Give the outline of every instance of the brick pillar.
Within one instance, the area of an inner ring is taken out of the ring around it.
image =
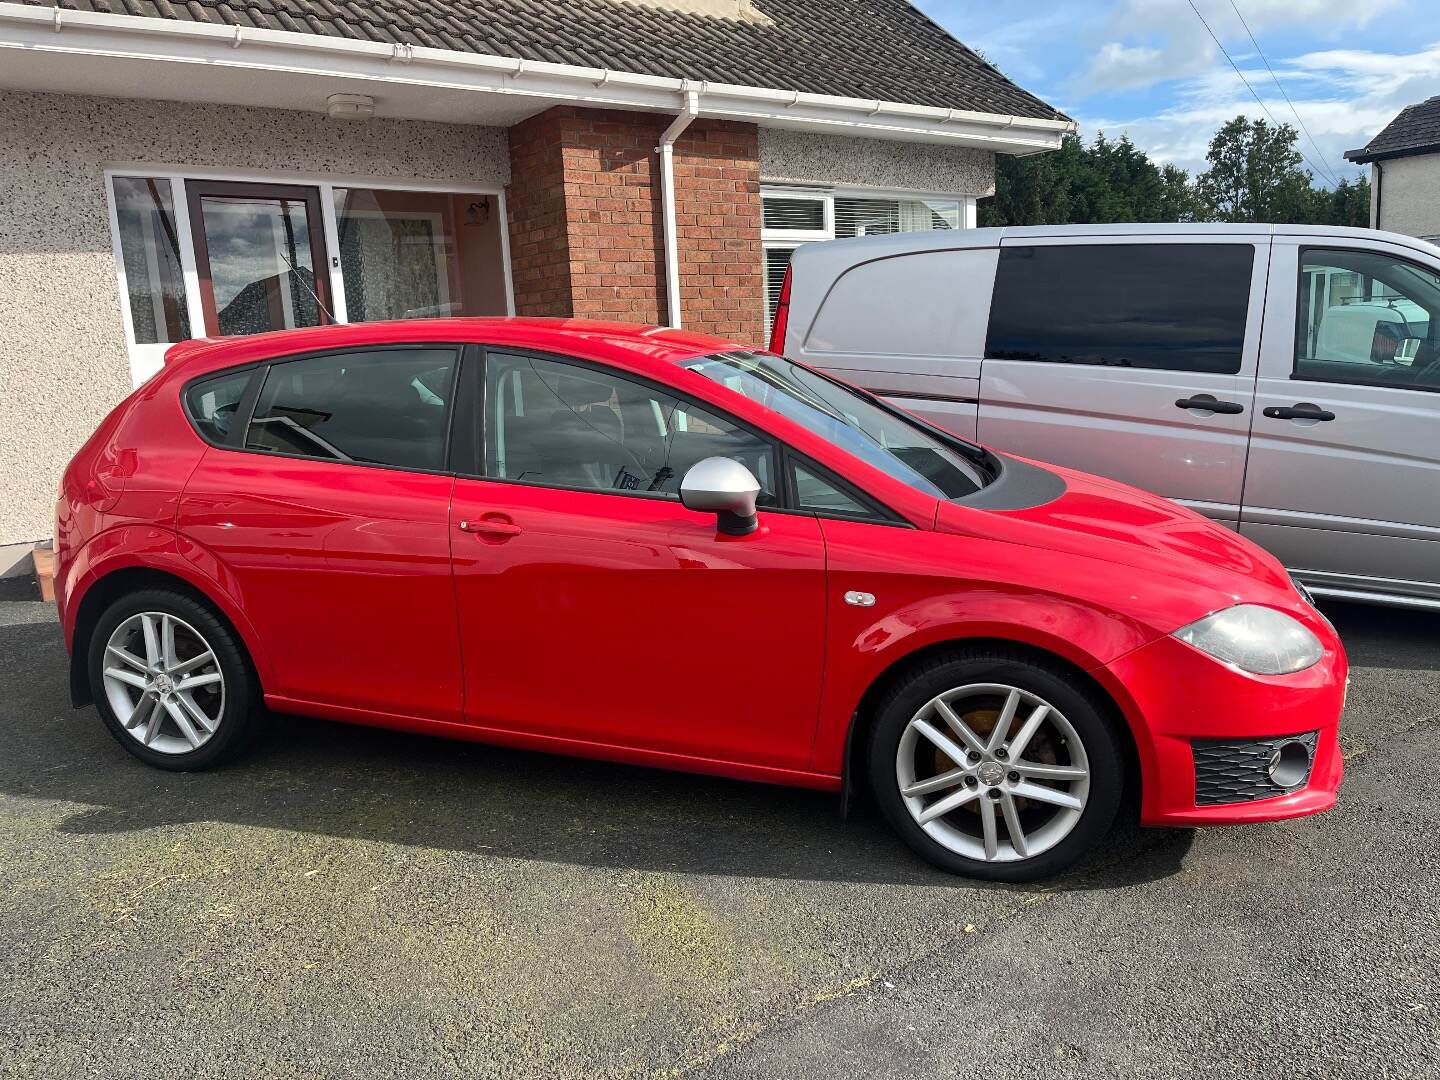
[[[654,148],[671,117],[653,114],[579,109],[557,106],[510,129],[512,181],[508,202],[513,280],[518,314],[570,315],[650,323],[667,322],[659,160]],[[682,136],[675,149],[676,195],[682,314],[685,328],[755,343],[763,342],[764,294],[757,128],[749,124],[700,119]]]

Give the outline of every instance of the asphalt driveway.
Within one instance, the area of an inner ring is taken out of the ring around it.
[[[66,700],[63,647],[47,608],[0,604],[0,1077],[425,1077],[677,1075],[751,1076],[1410,1077],[1440,1073],[1440,617],[1334,605],[1355,669],[1344,735],[1349,769],[1339,809],[1314,820],[1199,833],[1122,830],[1088,867],[1044,888],[985,887],[940,875],[911,856],[870,813],[843,824],[825,796],[284,718],[255,756],[215,773],[179,776],[145,768],[115,745],[91,710],[71,711]]]

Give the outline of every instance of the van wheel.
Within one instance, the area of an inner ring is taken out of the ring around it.
[[[260,728],[258,683],[239,638],[208,606],[183,593],[166,589],[147,589],[119,598],[100,616],[89,644],[88,667],[94,700],[107,727],[124,748],[143,761],[160,768],[189,771],[203,769],[235,756],[248,745]]]
[[[1124,766],[1116,734],[1089,690],[1062,669],[1014,650],[961,651],[923,664],[883,699],[871,735],[868,761],[873,791],[889,823],[920,856],[947,871],[995,881],[1024,882],[1051,876],[1070,866],[1105,834],[1114,819],[1124,785]]]

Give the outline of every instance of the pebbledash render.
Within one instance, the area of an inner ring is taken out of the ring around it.
[[[1048,152],[1075,126],[900,0],[573,0],[560,21],[541,0],[494,0],[480,25],[455,6],[421,0],[336,5],[319,0],[151,2],[0,2],[0,426],[0,575],[28,571],[32,545],[50,538],[56,483],[67,460],[114,404],[153,373],[175,341],[333,322],[493,314],[572,316],[678,326],[761,344],[792,250],[827,238],[974,227],[977,201],[992,193],[995,155]]]

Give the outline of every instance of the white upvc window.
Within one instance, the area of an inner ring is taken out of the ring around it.
[[[186,337],[237,335],[334,322],[514,313],[504,198],[501,189],[334,176],[238,175],[205,170],[140,165],[107,168],[105,178],[132,379],[137,385],[160,367],[165,350]]]
[[[794,250],[806,243],[836,239],[975,227],[976,200],[972,197],[852,188],[819,189],[768,185],[762,188],[762,242],[765,262],[766,326],[768,334],[787,269]]]

